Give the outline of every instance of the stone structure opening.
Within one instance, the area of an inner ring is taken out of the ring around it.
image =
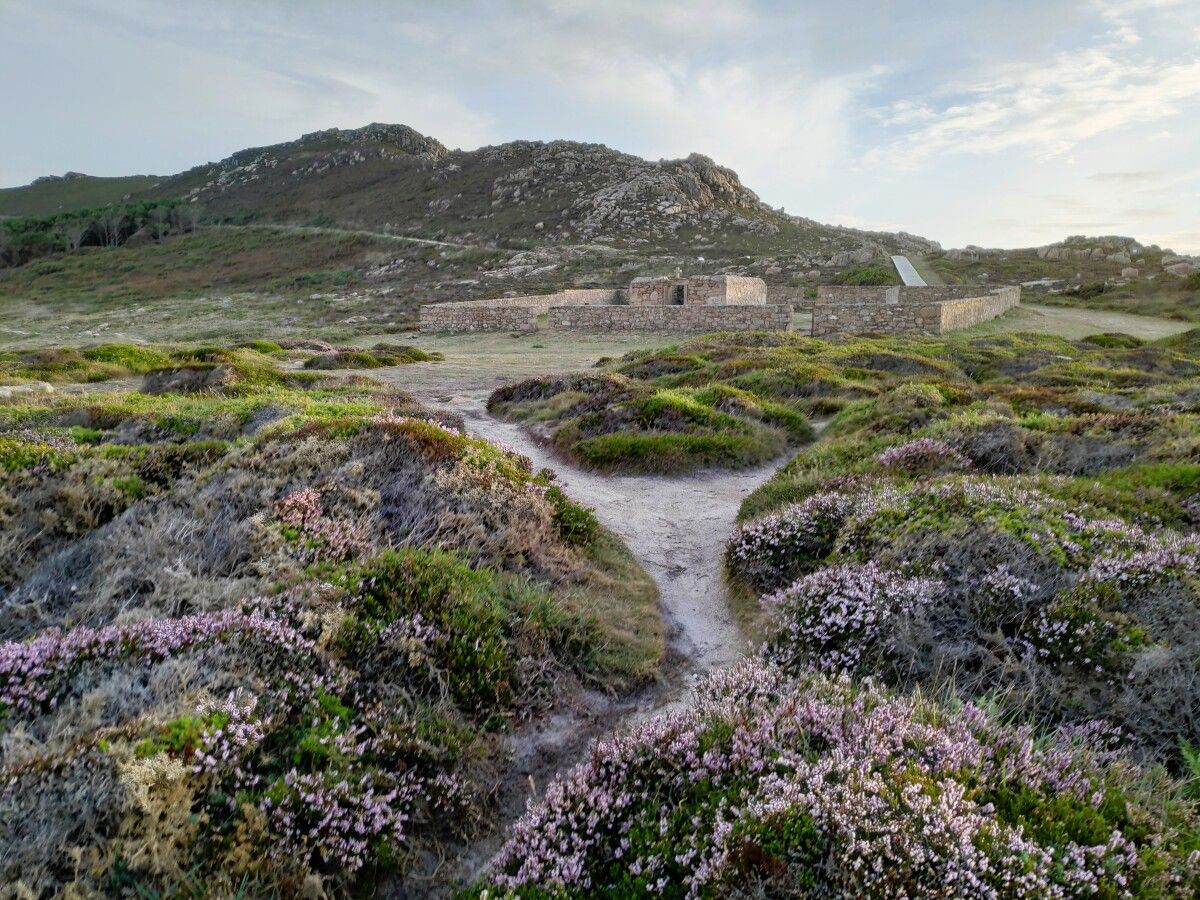
[[[670,305],[680,306],[685,305],[687,288],[685,284],[677,284],[672,287],[670,298]]]

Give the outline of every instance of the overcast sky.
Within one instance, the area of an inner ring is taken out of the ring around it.
[[[1200,252],[1200,0],[1055,0],[735,2],[731,0],[520,0],[472,3],[449,0],[189,0],[0,0],[0,70],[5,88],[0,186],[73,169],[91,174],[172,173],[249,146],[283,141],[320,128],[398,121],[464,150],[519,138],[592,140],[655,160],[702,152],[736,171],[770,204],[826,222],[914,232],[950,245],[1029,246],[1076,234],[1126,234],[1186,252]]]

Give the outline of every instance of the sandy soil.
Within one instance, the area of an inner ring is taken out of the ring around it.
[[[603,475],[574,468],[534,440],[520,425],[496,420],[484,411],[485,395],[455,395],[448,399],[418,395],[419,399],[463,415],[470,433],[510,444],[531,458],[536,468],[547,467],[557,472],[559,481],[573,499],[592,507],[603,524],[619,535],[658,584],[670,635],[670,649],[689,671],[702,671],[734,661],[743,653],[743,638],[730,613],[722,573],[722,547],[734,525],[737,510],[742,498],[766,479],[783,460],[765,467],[741,472],[704,472],[685,477]]]
[[[525,375],[576,370],[595,360],[594,345],[590,354],[579,348],[553,359],[542,354],[540,364],[500,366],[505,376],[497,380],[494,370],[472,366],[412,366],[371,372],[406,390],[429,406],[461,415],[470,434],[504,442],[530,457],[535,467],[551,468],[572,498],[593,508],[603,524],[621,537],[659,586],[663,617],[668,627],[668,659],[658,682],[629,697],[616,698],[592,691],[581,691],[554,714],[518,728],[505,739],[517,776],[497,784],[501,820],[510,821],[521,813],[529,799],[540,797],[549,781],[582,758],[594,740],[684,702],[695,675],[733,662],[746,652],[746,642],[730,610],[722,569],[723,548],[742,498],[770,476],[786,457],[765,467],[741,472],[711,471],[682,477],[603,475],[578,469],[543,445],[517,424],[496,420],[485,411],[486,400],[497,381],[518,377],[515,368],[525,368]],[[450,863],[452,880],[467,884],[498,848],[503,829],[464,849],[464,855]]]

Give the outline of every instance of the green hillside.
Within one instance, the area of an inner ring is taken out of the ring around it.
[[[0,217],[40,217],[120,203],[151,190],[163,180],[160,176],[140,175],[117,177],[100,177],[69,173],[65,176],[47,176],[25,186],[0,189]]]

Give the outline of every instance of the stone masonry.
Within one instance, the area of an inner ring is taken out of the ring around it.
[[[630,306],[651,305],[655,306],[684,305],[712,306],[717,305],[762,305],[767,303],[767,287],[762,279],[755,277],[724,275],[711,276],[649,277],[635,278],[630,285],[628,294]]]
[[[791,327],[792,311],[789,305],[754,305],[705,306],[697,305],[674,306],[668,305],[553,307],[549,313],[549,328],[607,332],[632,331],[673,332],[706,332],[751,330],[786,331]]]
[[[760,278],[720,275],[714,276],[634,279],[627,292],[616,289],[567,289],[556,293],[424,305],[419,312],[420,331],[495,331],[532,332],[538,330],[538,316],[548,314],[548,327],[595,331],[651,331],[788,330],[791,322],[791,305],[767,305],[766,285]]]
[[[890,334],[908,332],[935,334],[970,326],[997,317],[1020,303],[1020,287],[1005,287],[984,295],[979,295],[980,287],[846,286],[821,286],[812,307],[812,335],[817,336],[835,333],[857,334],[870,333]]]

